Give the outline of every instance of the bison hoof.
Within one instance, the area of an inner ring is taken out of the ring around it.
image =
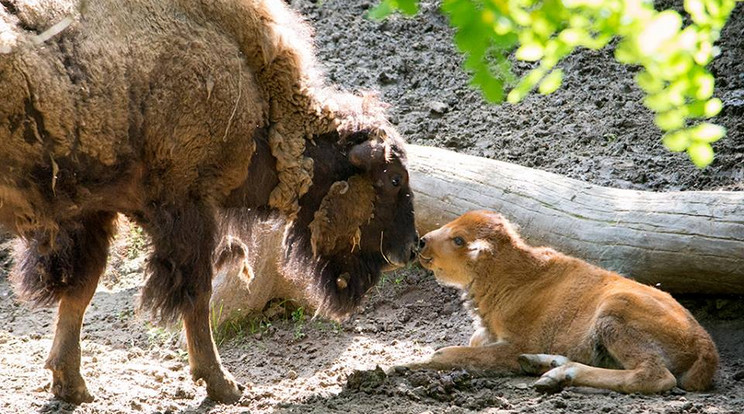
[[[52,386],[51,391],[55,397],[72,404],[78,405],[84,403],[92,402],[94,398],[88,391],[84,380],[77,371],[67,370],[57,370],[50,368],[52,372]]]
[[[243,394],[244,386],[233,379],[225,377],[223,381],[219,381],[215,384],[209,383],[207,386],[207,393],[209,398],[214,401],[226,404],[233,404],[239,401]]]
[[[52,387],[52,391],[55,397],[72,404],[79,405],[79,404],[92,402],[94,398],[88,391],[84,383],[82,385],[72,386],[66,386],[63,384],[54,384]]]

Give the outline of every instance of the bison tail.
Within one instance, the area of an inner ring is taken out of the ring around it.
[[[57,231],[40,231],[17,243],[14,254],[14,265],[10,275],[10,279],[19,298],[40,306],[52,305],[69,292],[75,292],[86,286],[96,284],[105,267],[110,241],[115,233],[114,213],[95,213],[78,221],[61,224]]]

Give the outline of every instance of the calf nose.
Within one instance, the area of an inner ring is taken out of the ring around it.
[[[418,249],[420,250],[424,249],[424,248],[426,244],[426,237],[423,237],[419,239],[418,244]]]

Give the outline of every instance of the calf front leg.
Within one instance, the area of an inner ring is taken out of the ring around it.
[[[519,372],[519,365],[517,359],[520,350],[511,343],[496,343],[477,347],[465,346],[453,346],[440,349],[435,352],[426,360],[405,365],[412,369],[434,369],[438,370],[461,369],[472,371],[481,371],[510,373]]]

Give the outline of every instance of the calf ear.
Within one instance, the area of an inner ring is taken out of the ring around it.
[[[371,170],[372,166],[379,165],[385,162],[386,145],[372,140],[369,140],[353,146],[348,155],[349,160],[353,165],[366,171]]]
[[[489,252],[493,252],[493,245],[484,239],[478,239],[468,244],[468,254],[473,261],[477,260],[481,255]]]

